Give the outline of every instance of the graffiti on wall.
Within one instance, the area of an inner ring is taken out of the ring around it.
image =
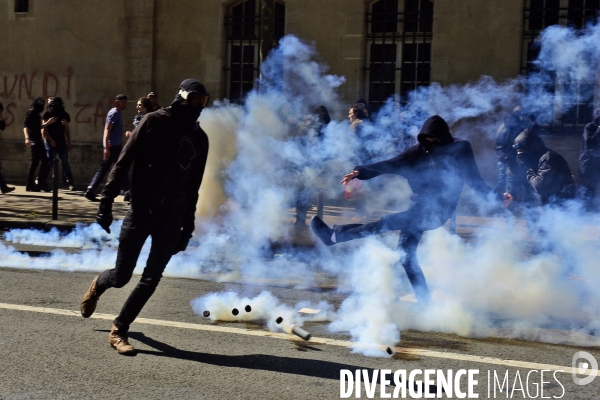
[[[26,111],[30,108],[32,99],[39,96],[45,98],[60,96],[65,103],[65,107],[71,116],[71,124],[85,124],[95,127],[102,127],[105,121],[105,117],[108,110],[113,107],[114,99],[99,99],[93,103],[83,103],[77,102],[73,95],[73,84],[74,72],[72,68],[66,68],[66,74],[62,74],[51,71],[40,73],[36,71],[30,72],[0,74],[0,100],[4,105],[4,116],[7,128],[14,124],[19,125],[24,119]]]

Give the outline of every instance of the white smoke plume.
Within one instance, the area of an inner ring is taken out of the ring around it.
[[[301,198],[313,199],[319,192],[339,203],[343,188],[338,181],[356,165],[390,158],[412,144],[426,117],[437,113],[449,122],[455,136],[471,140],[484,176],[495,180],[496,159],[492,147],[497,128],[515,105],[520,105],[541,124],[551,123],[562,111],[557,104],[591,99],[594,93],[575,91],[561,82],[594,82],[600,51],[600,26],[593,26],[576,34],[568,28],[551,27],[539,38],[541,49],[536,73],[498,83],[487,76],[465,85],[442,86],[433,83],[412,93],[404,104],[391,99],[370,122],[365,122],[360,138],[350,132],[345,116],[351,103],[344,103],[336,91],[345,79],[329,74],[312,46],[293,36],[285,37],[263,66],[259,91],[250,93],[242,106],[223,101],[204,111],[200,120],[212,143],[206,174],[201,190],[195,236],[187,252],[176,255],[168,266],[165,275],[232,281],[275,279],[301,288],[312,285],[315,269],[338,277],[340,291],[348,293],[329,329],[349,333],[354,341],[367,344],[390,346],[400,341],[400,330],[412,328],[480,336],[489,334],[579,343],[599,330],[600,297],[592,286],[600,278],[592,260],[598,260],[598,215],[586,213],[576,204],[559,209],[544,208],[535,222],[515,218],[496,204],[465,191],[462,199],[476,216],[495,217],[497,224],[482,230],[468,242],[442,228],[424,234],[417,254],[435,300],[428,310],[398,298],[412,292],[399,262],[403,255],[396,250],[397,233],[312,250],[288,249],[283,257],[273,258],[273,243],[288,243],[293,232],[287,211]],[[77,255],[54,252],[38,264],[4,246],[0,253],[14,267],[78,270],[100,270],[114,266],[115,250],[113,245]],[[235,294],[220,293],[193,300],[192,305],[197,313],[213,307],[210,318],[232,320],[231,308],[238,307],[240,321],[247,317],[241,309],[246,301],[283,308],[270,293],[251,300]],[[366,185],[374,209],[403,210],[411,193],[404,179],[397,177],[379,177]],[[103,237],[97,228],[88,227],[70,239],[54,234],[9,233],[6,240],[67,247],[85,246],[90,237]],[[311,113],[321,104],[329,110],[333,121],[319,131]],[[558,328],[579,334],[560,338],[543,336],[539,328]],[[252,318],[271,320],[272,316],[258,306]],[[381,355],[381,351],[366,350],[358,346],[354,349],[369,355]],[[146,263],[143,253],[139,264]]]

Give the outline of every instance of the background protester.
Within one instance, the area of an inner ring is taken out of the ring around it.
[[[514,142],[514,147],[517,152],[517,161],[522,168],[526,171],[526,177],[529,184],[538,196],[543,205],[550,204],[560,204],[565,200],[574,198],[575,194],[575,184],[569,167],[566,161],[561,155],[546,147],[542,139],[532,129],[526,129],[517,136]]]
[[[326,125],[330,123],[331,119],[326,106],[319,106],[307,117],[301,131],[298,139],[302,142],[301,147],[307,152],[312,152],[315,146],[318,146],[323,136],[323,130]],[[323,195],[317,194],[318,189],[308,186],[301,180],[296,179],[297,189],[297,195],[295,203],[296,215],[296,220],[294,224],[297,227],[305,227],[306,223],[307,213],[312,207],[316,198]]]
[[[137,127],[144,115],[151,111],[152,111],[153,104],[148,97],[142,97],[138,99],[136,106],[137,113],[133,120],[133,124],[134,128]],[[129,137],[131,135],[131,131],[126,131],[126,137]]]
[[[123,144],[123,126],[122,111],[127,107],[127,97],[123,94],[116,95],[114,106],[107,115],[103,137],[103,160],[101,165],[89,185],[87,190],[84,195],[89,201],[99,201],[96,196],[96,189],[101,183],[113,164],[117,161],[121,152]],[[123,191],[129,190],[128,179],[123,179]]]
[[[15,189],[16,188],[7,186],[7,185],[1,171],[1,164],[0,166],[0,191],[4,194],[9,193],[15,190]],[[3,112],[4,108],[1,102],[0,104],[0,131],[3,131],[6,127],[6,123],[3,116]]]
[[[593,121],[587,124],[584,129],[579,160],[578,177],[580,188],[580,193],[585,205],[588,209],[593,209],[596,196],[597,187],[600,182],[600,108],[596,108],[593,112]]]
[[[522,202],[526,196],[526,191],[529,191],[528,185],[525,172],[517,161],[517,155],[516,151],[513,147],[515,138],[525,129],[528,127],[528,121],[521,112],[520,106],[517,106],[505,119],[503,123],[498,129],[496,136],[495,150],[498,160],[498,180],[494,190],[500,194],[506,192],[511,193],[516,202]]]
[[[50,164],[49,168],[51,168],[52,163],[57,154],[61,162],[64,184],[71,190],[75,190],[72,171],[68,159],[68,153],[71,149],[71,138],[69,126],[70,121],[70,116],[65,110],[62,98],[58,97],[53,97],[48,99],[48,109],[42,116],[43,123],[47,125],[44,129],[45,146]],[[48,123],[51,118],[55,118],[53,123]]]
[[[155,92],[154,91],[150,91],[146,97],[150,99],[152,103],[152,107],[147,111],[150,112],[155,111],[161,108],[161,107],[157,102],[157,96]]]
[[[56,118],[52,117],[43,124],[40,114],[44,109],[45,103],[44,99],[40,97],[36,97],[31,104],[31,108],[27,111],[24,123],[24,127],[25,145],[31,149],[31,159],[28,171],[26,186],[26,191],[31,192],[38,192],[42,190],[50,193],[51,189],[47,184],[47,178],[50,168],[42,133],[42,129],[48,124],[54,123]],[[38,165],[40,165],[38,178],[36,183],[35,175]]]

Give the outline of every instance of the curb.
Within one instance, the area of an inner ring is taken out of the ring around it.
[[[87,221],[80,221],[76,223],[66,221],[54,220],[28,220],[7,218],[5,219],[0,219],[0,230],[21,229],[31,229],[40,230],[48,232],[53,228],[55,228],[62,232],[68,232],[74,229],[77,224],[85,223]]]

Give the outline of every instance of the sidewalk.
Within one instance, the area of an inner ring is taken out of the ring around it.
[[[40,192],[26,192],[24,186],[8,184],[15,187],[15,191],[0,195],[0,230],[5,230],[17,228],[26,229],[50,230],[53,226],[62,231],[72,230],[78,224],[90,224],[94,222],[99,203],[90,201],[83,197],[83,191],[69,191],[60,187],[58,193],[58,220],[52,220],[52,193]],[[123,196],[118,196],[113,206],[114,219],[123,219],[129,207],[123,200]]]
[[[16,188],[14,192],[0,196],[0,230],[4,231],[17,228],[26,229],[50,230],[53,226],[62,231],[68,231],[74,228],[78,224],[88,225],[94,222],[98,207],[98,203],[87,200],[83,195],[84,191],[69,191],[63,188],[59,188],[58,197],[58,220],[52,220],[52,193],[38,192],[26,192],[24,186],[12,185]],[[329,205],[324,206],[323,218],[328,225],[354,223],[364,223],[373,221],[385,214],[398,211],[390,210],[373,210],[372,215],[368,218],[357,220],[353,219],[355,214],[352,208]],[[467,241],[471,239],[477,229],[488,227],[501,227],[506,224],[506,220],[502,218],[490,218],[459,215],[456,219],[454,228],[456,233]],[[312,247],[316,244],[308,226],[294,227],[295,211],[293,208],[286,211],[286,219],[289,223],[291,241],[286,243],[273,243],[275,247],[299,246],[304,247]],[[123,219],[130,205],[123,201],[123,196],[118,196],[113,205],[114,220]],[[316,215],[316,206],[308,212],[307,225],[311,217]],[[520,229],[527,229],[525,221],[520,219],[517,223]],[[452,221],[448,221],[444,227],[452,230]],[[596,235],[596,239],[600,236],[596,231]]]

